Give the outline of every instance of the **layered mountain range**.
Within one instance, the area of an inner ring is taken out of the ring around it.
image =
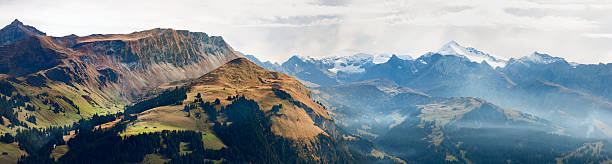
[[[574,129],[584,129],[588,127],[599,129],[608,129],[604,127],[598,127],[600,122],[605,122],[606,126],[612,125],[606,118],[612,114],[612,108],[608,92],[610,85],[607,79],[612,77],[609,70],[611,64],[580,64],[568,62],[562,58],[536,52],[528,56],[506,60],[489,54],[470,47],[464,47],[453,40],[443,46],[436,52],[427,53],[415,59],[406,58],[393,55],[385,62],[375,64],[368,60],[356,60],[359,64],[349,64],[359,66],[359,72],[329,72],[330,68],[318,64],[333,58],[310,59],[306,60],[302,57],[293,57],[279,65],[271,68],[269,64],[263,66],[293,75],[314,87],[328,87],[376,79],[385,79],[404,87],[436,97],[478,97],[502,106],[533,114]],[[335,61],[343,61],[356,58],[365,59],[372,56],[359,54],[354,56],[334,58],[344,58]],[[578,136],[593,136],[583,132],[568,130],[568,133]],[[611,136],[598,136],[606,138]],[[611,132],[601,132],[607,134]]]
[[[353,56],[319,58],[294,56],[282,64],[260,61],[255,56],[238,53],[220,37],[197,32],[159,28],[126,34],[95,34],[87,36],[70,35],[61,37],[49,36],[33,27],[16,20],[0,30],[0,149],[3,153],[0,159],[8,163],[603,163],[612,161],[609,139],[612,135],[609,119],[612,107],[606,81],[609,76],[606,65],[589,65],[570,63],[561,58],[538,53],[523,58],[506,60],[451,41],[439,50],[414,59],[410,56],[357,54]]]
[[[375,64],[368,60],[351,60],[361,62],[348,64],[361,71],[345,71],[331,72],[335,67],[322,65],[328,60],[343,61],[350,59],[367,59],[373,56],[360,54],[352,56],[315,59],[294,56],[282,64],[263,64],[262,66],[292,75],[309,84],[315,95],[315,99],[327,106],[339,125],[352,134],[372,140],[388,153],[404,160],[420,163],[454,162],[467,163],[499,163],[507,160],[527,164],[529,160],[554,162],[558,158],[563,163],[585,160],[567,156],[587,145],[596,143],[600,146],[599,139],[607,140],[612,137],[611,125],[612,109],[607,90],[611,85],[605,81],[610,77],[609,64],[580,64],[568,62],[562,58],[536,52],[521,58],[502,59],[470,47],[464,47],[452,40],[435,52],[427,53],[415,59],[393,55],[385,62]],[[492,151],[505,149],[506,155],[492,156],[473,148],[484,146],[477,140],[483,140],[504,143],[497,148],[485,148]],[[520,148],[515,147],[529,142],[548,143],[540,146],[553,149],[538,149],[528,146]],[[527,155],[519,153],[513,154],[511,150],[519,150],[533,154],[541,154],[540,158],[516,158]],[[566,140],[575,145],[566,147],[557,147],[555,141]],[[610,158],[592,154],[589,158],[605,161]],[[522,134],[506,138],[495,134]],[[515,139],[526,136],[538,136],[519,141]],[[557,154],[544,155],[551,151]]]
[[[401,86],[389,80],[376,79],[366,81],[312,89],[316,100],[329,107],[329,111],[340,127],[350,133],[373,141],[378,149],[403,160],[418,163],[497,163],[511,161],[511,163],[528,163],[537,161],[547,163],[559,162],[565,163],[583,162],[592,159],[595,163],[607,161],[610,156],[607,142],[596,139],[575,138],[562,134],[566,128],[540,117],[512,109],[504,108],[479,98],[469,97],[456,97],[452,98],[436,97]],[[602,148],[591,149],[591,144],[602,146]],[[592,154],[586,152],[597,151],[603,152]]]

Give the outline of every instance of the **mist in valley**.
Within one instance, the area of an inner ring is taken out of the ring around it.
[[[432,162],[424,159],[443,158],[453,158],[478,159],[482,162],[491,162],[495,159],[507,158],[519,162],[523,162],[536,159],[545,161],[557,158],[566,161],[582,159],[604,160],[608,157],[596,159],[584,149],[594,152],[607,153],[612,152],[609,146],[592,147],[593,144],[608,145],[612,138],[608,118],[612,118],[611,106],[605,101],[587,94],[540,81],[530,83],[516,84],[504,78],[495,79],[470,76],[450,87],[442,88],[428,92],[399,85],[388,85],[379,81],[390,81],[385,79],[343,84],[334,86],[313,87],[314,99],[326,105],[339,126],[354,135],[370,140],[386,153],[411,161]],[[541,154],[539,158],[521,157],[528,154]],[[489,155],[491,151],[508,153],[506,155]],[[584,157],[571,156],[572,152],[585,155]]]

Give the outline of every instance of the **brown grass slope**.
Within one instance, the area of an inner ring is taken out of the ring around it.
[[[204,100],[213,101],[218,98],[223,99],[229,96],[239,95],[243,95],[248,99],[252,99],[259,103],[261,109],[265,111],[271,110],[273,105],[283,104],[283,109],[280,110],[281,115],[276,115],[270,116],[273,123],[272,128],[273,132],[281,136],[295,139],[300,138],[304,139],[311,138],[321,133],[325,133],[322,129],[329,127],[328,122],[333,121],[323,106],[312,101],[311,92],[297,80],[287,75],[273,71],[269,71],[251,62],[244,57],[233,60],[213,71],[193,81],[188,85],[192,86],[192,91],[187,95],[196,95],[200,92]],[[290,95],[290,100],[284,99],[276,95],[274,90],[280,90]],[[299,107],[296,103],[305,104]],[[225,99],[226,103],[231,103]]]
[[[228,120],[225,109],[233,100],[227,97],[242,96],[257,103],[265,115],[263,119],[270,124],[264,124],[264,129],[269,129],[271,133],[267,137],[272,141],[269,147],[273,147],[278,154],[267,154],[271,156],[278,156],[282,159],[290,160],[295,162],[320,163],[331,163],[353,160],[346,146],[339,142],[340,138],[332,118],[328,114],[325,108],[312,100],[310,91],[296,79],[284,74],[264,69],[244,58],[237,58],[214,70],[201,77],[185,83],[182,87],[189,88],[187,92],[187,99],[183,100],[184,106],[197,104],[200,98],[205,102],[213,102],[218,99],[220,104],[215,106],[218,113],[214,122],[210,120],[211,115],[201,108],[191,109],[188,113],[184,111],[182,106],[176,105],[157,107],[137,114],[139,119],[134,122],[129,123],[125,135],[131,135],[146,132],[169,130],[194,130],[206,133],[208,137],[216,136],[219,129],[225,128],[213,128],[218,126],[227,127],[233,123]],[[215,138],[204,142],[206,148],[216,149],[233,146],[223,143],[224,139],[221,135],[219,139]],[[283,105],[277,112],[271,109],[276,105]],[[281,92],[289,96],[281,96]]]

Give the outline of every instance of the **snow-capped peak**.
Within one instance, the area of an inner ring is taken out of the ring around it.
[[[406,55],[384,54],[374,55],[363,53],[359,53],[349,56],[343,56],[339,57],[335,56],[320,57],[304,56],[293,56],[291,60],[299,60],[306,63],[311,63],[316,65],[320,65],[326,68],[329,72],[336,74],[339,72],[350,73],[360,73],[365,72],[365,68],[377,64],[384,63],[390,60],[394,55],[403,60],[413,60],[412,56]]]
[[[384,63],[390,60],[390,58],[394,55],[401,59],[406,60],[413,60],[411,56],[407,55],[384,54],[374,55],[362,53],[359,53],[351,56],[337,57],[324,58],[321,60],[325,63],[328,63],[334,67],[327,69],[331,72],[336,73],[340,71],[347,73],[360,73],[365,71],[365,66],[376,64]]]
[[[414,60],[411,56],[407,55],[403,55],[389,54],[380,54],[375,56],[374,55],[373,63],[375,64],[379,64],[387,62],[390,58],[394,55],[399,58],[403,60]]]
[[[522,57],[518,60],[524,62],[529,62],[543,64],[548,64],[557,62],[562,61],[564,61],[564,59],[559,57],[554,57],[547,54],[540,53],[536,51],[532,55]]]
[[[317,60],[318,60],[317,58],[310,56],[295,56],[297,57],[304,62],[312,61]]]
[[[466,58],[474,62],[476,62],[480,63],[484,61],[485,61],[490,65],[495,68],[496,67],[504,67],[506,64],[506,60],[494,57],[488,54],[475,49],[476,48],[468,47],[463,47],[453,40],[452,40],[440,48],[437,53],[443,55],[452,55],[461,56]]]

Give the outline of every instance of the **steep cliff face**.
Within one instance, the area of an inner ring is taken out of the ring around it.
[[[237,57],[237,53],[220,37],[210,37],[204,33],[167,29],[155,29],[146,31],[123,35],[111,35],[91,36],[73,39],[72,49],[79,53],[87,55],[79,57],[83,62],[91,64],[98,68],[110,68],[122,75],[124,82],[123,90],[130,91],[127,95],[138,95],[143,93],[143,90],[155,88],[165,83],[173,81],[189,79],[198,77],[212,70]]]
[[[54,49],[52,43],[47,42],[48,37],[44,36],[28,36],[14,43],[0,47],[0,74],[5,74],[16,77],[38,72],[39,71],[49,69],[62,63],[62,59],[66,59],[67,55]]]
[[[69,36],[57,38],[35,35],[26,37],[13,43],[0,48],[0,73],[13,77],[20,77],[57,67],[83,67],[68,73],[77,74],[74,76],[88,76],[79,78],[93,80],[85,83],[107,83],[98,79],[101,74],[98,70],[110,70],[119,76],[120,81],[123,81],[121,90],[130,98],[143,93],[144,89],[154,88],[168,82],[198,77],[225,63],[237,57],[236,52],[220,37],[210,37],[204,33],[167,29],[155,29],[129,34],[94,35],[83,37]],[[78,75],[80,70],[84,75]]]
[[[23,114],[30,113],[38,116],[40,125],[64,124],[81,117],[88,117],[95,113],[119,111],[125,105],[144,97],[149,91],[167,83],[196,78],[238,57],[237,53],[219,36],[209,36],[205,33],[168,29],[155,29],[127,34],[94,35],[82,37],[74,35],[59,37],[46,36],[41,32],[30,26],[15,22],[1,30],[0,36],[9,38],[5,45],[0,46],[0,80],[16,89],[1,94],[8,97],[16,96],[20,97],[25,96],[27,101],[21,106],[14,106],[18,109],[24,109],[27,105],[34,106],[36,110],[24,112]]]

